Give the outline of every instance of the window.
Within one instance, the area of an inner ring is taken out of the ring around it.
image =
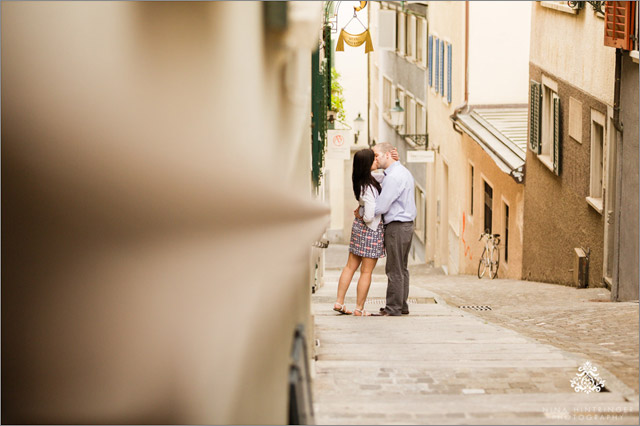
[[[493,194],[493,190],[491,186],[486,182],[484,182],[484,228],[485,232],[492,233],[492,216]]]
[[[396,40],[397,42],[396,49],[399,54],[404,55],[406,51],[406,35],[405,31],[406,31],[405,27],[406,23],[406,16],[403,12],[398,12],[397,17],[397,35]]]
[[[470,164],[470,215],[473,216],[474,212],[474,166]]]
[[[407,94],[407,98],[406,102],[407,106],[406,111],[406,119],[407,117],[406,126],[406,134],[416,134],[416,127],[415,129],[416,122],[416,104],[415,100],[411,95]]]
[[[418,18],[416,22],[416,44],[417,48],[416,55],[416,61],[422,66],[426,67],[426,39],[425,35],[426,23],[426,19]]]
[[[394,106],[395,104],[395,99],[399,100],[400,105],[405,111],[402,123],[406,126],[407,121],[406,120],[406,94],[404,90],[400,87],[398,86],[396,89],[394,101]]]
[[[407,56],[410,58],[415,59],[416,53],[416,17],[410,14],[407,18],[407,33],[406,37],[407,45]]]
[[[452,98],[452,48],[451,44],[447,44],[447,92],[446,90],[447,98],[447,103],[451,104]]]
[[[415,120],[416,126],[416,134],[426,134],[425,112],[424,105],[418,101],[416,101],[416,116]]]
[[[591,148],[590,171],[590,187],[589,196],[587,200],[597,211],[602,212],[603,198],[604,155],[604,145],[605,129],[604,131],[605,115],[595,110],[591,110]]]
[[[509,247],[509,205],[505,203],[504,204],[504,216],[505,220],[504,227],[504,261],[508,263]]]
[[[530,106],[530,147],[544,164],[557,175],[560,175],[561,165],[561,111],[560,98],[558,95],[557,83],[543,76],[542,83],[531,81],[530,86],[531,91]]]
[[[383,77],[383,100],[382,98],[383,115],[388,118],[390,117],[390,109],[393,104],[393,100],[391,99],[392,95],[392,85],[391,81],[387,77]]]
[[[428,53],[427,51],[428,59],[428,68],[427,66],[428,78],[429,86],[433,88],[433,56],[434,36],[429,36],[428,43]]]
[[[445,58],[445,42],[441,40],[440,45],[440,51],[439,58],[440,56],[439,79],[439,89],[440,87],[439,93],[444,96],[444,80]]]
[[[415,232],[419,239],[424,243],[425,239],[426,229],[426,197],[424,191],[416,185],[415,188],[415,202],[417,210],[417,215],[415,221]]]
[[[440,92],[439,85],[438,73],[440,60],[439,52],[440,50],[440,41],[437,37],[435,40],[435,46],[434,50],[435,58],[434,60],[435,64],[433,71],[433,77],[435,89],[435,92],[438,93]]]

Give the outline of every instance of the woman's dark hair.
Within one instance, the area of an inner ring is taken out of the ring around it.
[[[357,200],[359,200],[361,194],[367,186],[371,185],[380,192],[381,190],[381,185],[371,174],[371,167],[375,159],[375,152],[371,149],[363,149],[355,153],[353,162],[352,181],[354,194]]]

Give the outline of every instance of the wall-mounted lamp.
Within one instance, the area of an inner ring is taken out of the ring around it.
[[[421,146],[425,146],[425,150],[429,149],[428,146],[428,134],[402,134],[400,130],[403,125],[403,120],[405,111],[400,104],[399,99],[396,99],[394,107],[389,110],[391,118],[391,123],[393,128],[398,132],[401,137],[411,139],[416,145]]]
[[[362,118],[360,113],[358,113],[358,115],[354,120],[353,124],[354,136],[354,144],[358,144],[358,139],[360,135],[361,131],[363,131],[364,127],[365,120]]]

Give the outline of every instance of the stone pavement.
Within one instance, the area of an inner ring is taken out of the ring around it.
[[[346,260],[346,246],[333,245],[327,250],[325,284],[312,298],[317,340],[313,387],[316,423],[324,424],[638,424],[638,403],[637,388],[631,388],[581,351],[583,346],[566,348],[571,341],[558,332],[557,341],[541,341],[515,328],[501,316],[494,317],[449,305],[440,293],[455,304],[492,305],[489,313],[510,316],[511,310],[503,312],[500,306],[516,306],[522,292],[510,290],[512,301],[504,300],[502,305],[489,297],[479,300],[467,296],[463,277],[447,277],[421,265],[413,265],[409,316],[366,318],[339,315],[331,310],[341,268]],[[608,392],[586,394],[574,392],[569,383],[585,360],[591,360],[598,367]],[[372,312],[381,306],[387,286],[382,264],[375,269],[368,307]],[[548,320],[527,321],[513,314],[515,323],[523,321],[522,327],[543,327],[539,323]],[[347,303],[351,309],[354,304],[357,273],[347,295]],[[532,299],[522,299],[519,307],[522,316],[529,310]],[[619,351],[612,345],[597,345],[608,350]],[[464,287],[458,294],[451,289],[457,285]],[[598,306],[607,305],[602,302],[587,302]],[[552,286],[562,291],[574,289]],[[474,285],[490,282],[475,280]]]

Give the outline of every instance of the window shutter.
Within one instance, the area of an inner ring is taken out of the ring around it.
[[[440,78],[439,80],[440,88],[440,94],[444,96],[444,72],[445,52],[444,48],[446,43],[442,42],[440,47],[441,49],[440,74]]]
[[[432,69],[433,63],[433,36],[429,36],[428,41],[428,70],[429,86],[432,87],[433,85],[433,79],[432,75],[433,67]]]
[[[532,80],[530,81],[530,115],[529,120],[530,132],[529,134],[530,148],[535,154],[540,154],[540,143],[541,111],[541,84]]]
[[[447,69],[447,102],[451,104],[452,98],[452,47],[450,43],[447,47],[447,56],[448,60]]]
[[[620,48],[624,50],[633,50],[631,34],[634,26],[634,10],[636,6],[636,2],[630,1],[607,1],[605,8],[605,16],[604,45],[609,47]]]
[[[439,69],[440,55],[439,57],[440,47],[440,40],[436,38],[436,41],[435,46],[436,44],[435,53],[435,66],[434,73],[435,85],[436,93],[439,93],[440,90],[439,85],[439,81],[438,77]]]
[[[554,94],[553,97],[553,148],[553,161],[554,173],[559,176],[560,173],[560,162],[561,136],[561,129],[560,98]]]

